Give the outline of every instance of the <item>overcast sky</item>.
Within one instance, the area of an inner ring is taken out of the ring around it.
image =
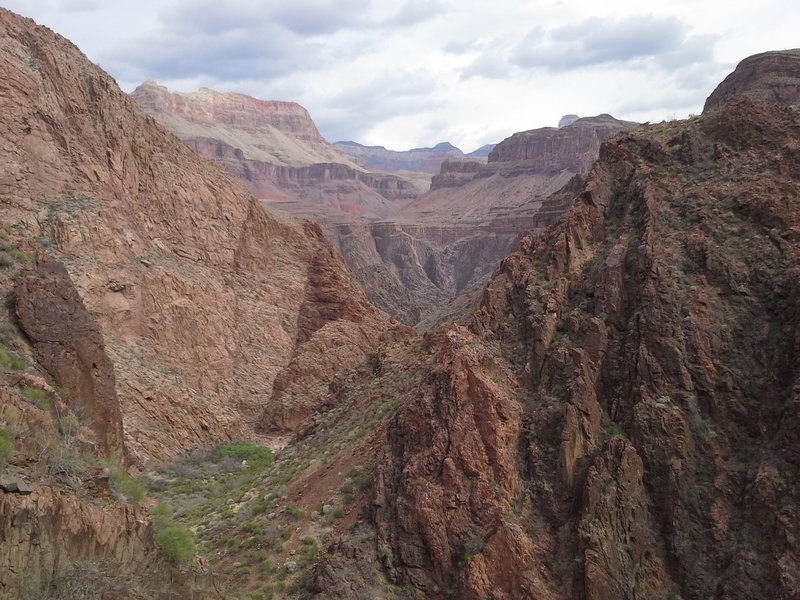
[[[293,100],[305,106],[328,141],[349,140],[403,150],[449,140],[467,153],[485,143],[497,142],[516,131],[555,125],[563,114],[593,115],[606,112],[623,119],[654,122],[700,112],[705,98],[738,61],[756,52],[800,46],[800,2],[796,0],[762,0],[758,3],[711,0],[533,0],[136,0],[5,0],[2,5],[48,26],[75,42],[91,59],[109,72],[126,92],[148,78],[180,91],[192,91],[204,86],[223,91],[237,91],[264,99]]]

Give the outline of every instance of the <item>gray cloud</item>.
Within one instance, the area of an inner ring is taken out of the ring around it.
[[[383,22],[383,26],[402,27],[407,27],[417,25],[434,17],[441,15],[446,11],[447,7],[443,2],[428,0],[406,0],[395,14],[387,20]]]
[[[482,77],[488,79],[503,79],[509,76],[511,71],[509,63],[504,55],[503,51],[496,49],[492,49],[484,52],[470,64],[461,71],[461,79],[464,80],[475,77]]]
[[[285,29],[298,35],[321,35],[333,33],[342,29],[357,27],[363,25],[371,0],[344,0],[334,3],[329,0],[282,0],[265,3],[260,3],[244,0],[229,0],[223,3],[216,0],[202,0],[189,2],[185,0],[161,13],[164,25],[174,31],[216,33],[233,30],[251,31],[267,28]]]
[[[330,141],[336,141],[361,138],[378,123],[397,117],[419,115],[436,109],[442,106],[443,100],[437,96],[439,82],[435,76],[423,73],[397,72],[384,74],[365,82],[355,83],[345,87],[339,94],[328,98],[320,109],[314,112],[314,119],[323,135]]]
[[[605,19],[593,17],[578,23],[547,30],[539,28],[531,31],[513,53],[511,59],[514,64],[526,68],[540,67],[556,71],[612,63],[628,63],[638,60],[664,58],[680,55],[683,60],[703,60],[709,56],[714,40],[706,36],[689,36],[687,24],[674,17],[658,17],[650,15],[628,17],[621,19]]]

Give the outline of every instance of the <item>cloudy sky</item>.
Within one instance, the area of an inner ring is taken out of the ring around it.
[[[179,91],[192,91],[202,86],[224,91],[236,91],[267,99],[294,100],[305,106],[328,141],[351,140],[403,150],[448,140],[468,152],[487,142],[496,142],[516,131],[556,124],[562,114],[592,115],[607,112],[624,119],[654,122],[700,112],[705,98],[738,61],[756,52],[800,46],[800,4],[795,0],[762,0],[758,3],[709,0],[391,0],[5,0],[4,6],[48,26],[70,39],[129,91],[148,78]]]

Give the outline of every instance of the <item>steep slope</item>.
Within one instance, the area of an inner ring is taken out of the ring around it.
[[[560,215],[565,208],[563,202],[546,200],[565,187],[570,191],[578,184],[572,178],[586,173],[597,155],[602,141],[634,125],[605,115],[576,120],[563,128],[544,128],[515,134],[497,145],[490,153],[488,164],[475,160],[447,160],[433,179],[430,192],[397,211],[387,221],[360,225],[345,224],[328,227],[329,235],[375,304],[408,323],[415,323],[463,292],[481,287],[521,234]],[[387,298],[381,290],[387,287],[407,290],[407,295],[393,294]],[[548,217],[538,220],[537,215],[544,204]]]
[[[384,381],[400,380],[403,372],[423,373],[413,389],[396,386],[401,406],[386,428],[384,456],[377,458],[370,499],[364,503],[362,528],[332,542],[316,570],[311,595],[340,598],[392,597],[395,592],[414,598],[721,599],[794,598],[800,596],[800,565],[797,410],[800,386],[800,115],[787,106],[739,95],[691,120],[637,128],[606,144],[565,218],[541,233],[526,236],[487,285],[480,308],[467,322],[427,336],[418,355],[400,363],[381,363]],[[369,563],[386,578],[364,578]]]
[[[146,81],[130,95],[139,105],[200,155],[220,163],[232,174],[244,182],[256,197],[276,205],[293,215],[338,218],[345,216],[381,217],[396,209],[396,202],[417,196],[418,191],[410,182],[393,175],[370,173],[322,138],[307,111],[297,103],[259,100],[242,94],[217,92],[206,88],[187,94],[173,92],[153,81]]]
[[[123,452],[138,465],[164,460],[186,449],[252,435],[252,428],[277,410],[283,416],[269,421],[281,429],[296,426],[312,408],[333,368],[362,359],[386,328],[386,319],[372,308],[318,228],[271,216],[235,181],[162,130],[68,41],[3,11],[2,65],[5,73],[0,101],[4,145],[0,153],[3,220],[11,242],[27,244],[26,251],[38,258],[28,273],[18,277],[16,290],[17,316],[39,359],[59,384],[71,387],[107,452]],[[292,373],[293,385],[273,394],[273,384],[287,368]],[[311,364],[304,353],[324,350],[330,362]]]
[[[800,81],[797,76],[800,69],[800,50],[788,50],[767,52],[746,58],[736,68],[711,94],[704,105],[704,111],[718,108],[735,95],[746,95],[750,97],[795,107],[800,106]]]

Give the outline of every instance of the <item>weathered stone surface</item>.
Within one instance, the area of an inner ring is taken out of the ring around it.
[[[639,128],[606,143],[564,218],[543,231],[525,236],[489,282],[468,331],[455,325],[428,336],[417,362],[383,366],[385,378],[422,368],[424,376],[388,428],[385,453],[376,471],[371,522],[378,534],[374,559],[390,581],[415,598],[540,598],[610,600],[682,597],[730,599],[793,598],[800,594],[796,566],[800,564],[797,409],[800,396],[800,114],[786,106],[741,95],[695,119]],[[342,597],[343,558],[321,564],[316,591]],[[357,540],[341,540],[336,547],[362,549]]]
[[[38,361],[54,378],[58,383],[71,391],[68,397],[74,411],[82,415],[95,433],[99,443],[99,451],[107,456],[123,453],[123,426],[113,364],[106,353],[100,326],[86,309],[63,263],[42,258],[34,272],[19,277],[15,285],[16,313],[21,328],[31,341]]]
[[[100,69],[89,63],[71,43],[30,22],[2,11],[3,52],[0,61],[6,76],[0,84],[0,134],[7,143],[0,148],[0,189],[3,195],[3,222],[14,239],[40,240],[51,264],[62,263],[65,271],[46,273],[52,285],[26,278],[20,282],[20,311],[38,349],[57,341],[40,355],[50,357],[54,374],[72,358],[83,374],[73,374],[78,389],[89,391],[89,373],[97,400],[80,399],[100,411],[110,446],[120,433],[112,405],[116,393],[127,455],[140,466],[168,459],[181,451],[248,436],[271,402],[274,381],[291,362],[296,393],[303,393],[304,370],[296,363],[305,343],[325,348],[328,364],[314,364],[308,384],[315,388],[334,370],[363,358],[367,340],[376,342],[388,324],[351,280],[345,266],[319,233],[288,219],[269,215],[241,186],[219,168],[202,159],[144,114]],[[350,325],[323,327],[350,317],[360,333],[357,348],[349,345],[340,356],[336,348]],[[57,339],[36,330],[37,314],[59,327]],[[114,373],[91,357],[104,349]],[[283,392],[281,410],[291,409],[290,393]],[[48,302],[66,304],[69,308],[48,308]],[[88,314],[78,317],[80,303]]]
[[[28,495],[33,492],[32,488],[22,479],[19,477],[4,475],[0,475],[0,490],[6,493],[12,493],[24,495]]]
[[[704,112],[718,108],[732,97],[743,95],[800,109],[800,49],[765,52],[749,57],[740,62],[736,69],[721,82],[705,102]]]
[[[394,175],[371,173],[322,138],[307,111],[296,103],[259,100],[242,94],[217,92],[206,88],[187,94],[174,92],[149,80],[135,90],[130,96],[150,114],[200,155],[219,163],[240,180],[259,198],[297,216],[340,218],[344,215],[371,218],[381,217],[397,209],[395,204],[417,196],[420,192],[412,183]]]

